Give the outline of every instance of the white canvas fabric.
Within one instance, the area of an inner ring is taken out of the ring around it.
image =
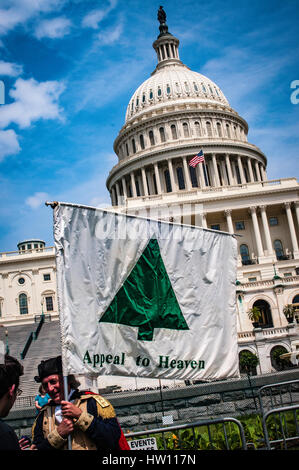
[[[235,238],[228,234],[200,228],[149,220],[103,210],[60,203],[54,210],[54,233],[57,262],[58,299],[60,316],[64,374],[112,375],[175,379],[192,379],[213,380],[239,376],[236,320],[235,285],[236,280],[237,246]],[[152,242],[160,256],[156,266],[165,267],[164,285],[169,287],[166,297],[159,292],[161,273],[155,277],[155,269],[144,271],[151,263],[150,256],[143,258]],[[157,310],[150,293],[141,293],[136,302],[133,293],[140,280],[140,286],[156,285],[160,296]],[[142,339],[141,331],[147,328],[150,334],[147,340]],[[126,293],[126,307],[120,299],[121,290]],[[167,300],[172,300],[174,307],[168,309]],[[137,273],[139,277],[132,281],[132,276]],[[158,314],[148,314],[151,308]],[[139,326],[133,325],[136,319],[140,322]],[[163,318],[158,317],[163,308]],[[139,312],[134,313],[135,306]]]

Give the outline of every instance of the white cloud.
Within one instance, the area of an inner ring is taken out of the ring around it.
[[[47,13],[52,11],[56,11],[63,7],[66,0],[12,0],[6,1],[4,0],[0,9],[0,35],[3,35],[14,29],[17,25],[25,24],[26,22],[42,13]]]
[[[12,123],[18,124],[20,128],[25,128],[30,126],[32,122],[41,119],[62,119],[62,111],[59,106],[58,101],[60,95],[64,89],[64,85],[56,81],[38,82],[32,78],[28,80],[20,78],[15,83],[14,87],[10,90],[9,95],[15,100],[14,102],[0,107],[0,127],[5,128]]]
[[[15,77],[22,74],[23,69],[22,66],[14,63],[6,62],[0,60],[0,76],[6,76]]]
[[[83,18],[82,22],[82,26],[84,27],[88,27],[93,29],[97,29],[99,26],[99,24],[106,15],[106,10],[102,10],[98,9],[100,10],[94,10],[89,13]]]
[[[8,130],[0,130],[0,161],[1,161],[7,156],[16,154],[20,151],[20,147],[19,145],[17,136],[14,130],[10,129]]]
[[[72,24],[70,20],[64,17],[58,17],[50,19],[41,21],[37,27],[35,31],[35,35],[38,39],[45,38],[55,39],[64,37],[70,33]]]
[[[82,22],[82,26],[85,27],[94,29],[98,29],[100,23],[110,12],[110,11],[114,9],[117,3],[117,0],[109,0],[108,5],[106,8],[97,9],[93,10],[90,12],[83,18]]]
[[[49,195],[47,193],[43,192],[37,192],[32,196],[28,197],[25,201],[25,203],[33,209],[37,209],[38,208],[42,205],[49,199]]]
[[[102,44],[106,45],[110,45],[116,42],[120,37],[122,33],[123,29],[123,25],[124,24],[120,23],[113,27],[105,30],[98,34],[98,38],[101,43]]]

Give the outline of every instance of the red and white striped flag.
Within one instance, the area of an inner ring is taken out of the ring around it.
[[[196,168],[197,164],[202,163],[205,161],[203,152],[201,149],[200,152],[190,160],[189,165]]]

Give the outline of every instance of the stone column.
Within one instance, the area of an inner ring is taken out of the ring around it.
[[[222,180],[223,186],[225,186],[229,184],[228,182],[227,175],[226,171],[225,164],[224,160],[221,160],[221,166],[222,176]]]
[[[206,183],[204,175],[204,163],[199,163],[196,168],[198,169],[197,171],[198,179],[200,182],[201,189],[206,187]]]
[[[295,208],[297,220],[297,225],[299,228],[299,201],[296,201],[295,204]]]
[[[254,178],[252,166],[251,159],[249,156],[247,160],[249,173],[250,182],[254,182]]]
[[[229,233],[233,234],[234,232],[234,230],[232,220],[232,215],[231,217],[232,210],[230,209],[226,209],[225,211],[226,219],[228,227],[228,229]]]
[[[191,190],[192,189],[192,185],[190,175],[190,173],[187,162],[187,157],[183,157],[183,163],[184,173],[184,177],[186,184],[186,188],[187,190]]]
[[[212,160],[207,160],[206,163],[206,169],[208,168],[210,179],[209,177],[210,186],[216,186],[214,171],[212,167]]]
[[[112,206],[116,206],[118,204],[116,204],[115,189],[113,186],[111,189],[111,198]]]
[[[212,155],[212,159],[214,174],[214,178],[215,186],[219,187],[220,186],[220,182],[218,172],[218,170],[216,158],[216,154],[214,154]]]
[[[237,156],[237,161],[240,174],[241,184],[245,184],[246,183],[246,179],[245,179],[243,167],[242,162],[240,155]]]
[[[121,197],[119,187],[119,185],[117,181],[115,184],[116,189],[116,193],[117,197],[116,196],[117,201],[117,205],[120,205],[121,203]]]
[[[229,156],[227,153],[225,156],[226,161],[226,165],[228,173],[229,180],[229,184],[232,185],[234,184],[234,181],[232,173],[231,164],[229,157]]]
[[[173,168],[172,161],[170,158],[168,161],[168,166],[170,177],[172,189],[173,192],[176,192],[177,190],[177,186],[175,181]]]
[[[149,195],[148,190],[146,175],[145,169],[143,168],[141,168],[142,179],[144,192],[144,196],[148,196]]]
[[[124,198],[127,199],[127,190],[125,177],[122,177],[122,183]]]
[[[256,243],[257,249],[257,253],[259,258],[264,256],[264,253],[261,238],[258,221],[256,211],[256,207],[250,207],[251,214],[253,225]]]
[[[161,194],[162,192],[161,182],[160,177],[158,165],[157,163],[154,163],[154,167],[156,182],[158,194]]]
[[[266,244],[268,255],[272,255],[273,253],[272,243],[271,238],[269,226],[267,217],[266,212],[266,206],[264,205],[262,206],[260,206],[262,222],[265,236]]]
[[[255,168],[257,177],[257,181],[261,181],[261,178],[259,168],[258,161],[255,160]]]
[[[297,240],[296,233],[293,220],[291,208],[291,204],[290,202],[286,202],[285,205],[288,222],[291,237],[293,252],[298,252],[298,244]]]
[[[262,177],[262,179],[263,181],[267,181],[267,177],[265,168],[261,163],[260,169]]]
[[[206,214],[204,211],[202,214],[202,226],[203,228],[207,228],[207,225]]]
[[[135,181],[134,174],[134,172],[133,172],[130,174],[131,182],[132,195],[135,199],[137,197],[137,193]]]

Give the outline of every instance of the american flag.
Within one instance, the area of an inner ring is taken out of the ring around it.
[[[205,161],[203,152],[201,149],[200,152],[190,160],[189,165],[193,167],[196,167],[197,164],[202,163]]]

